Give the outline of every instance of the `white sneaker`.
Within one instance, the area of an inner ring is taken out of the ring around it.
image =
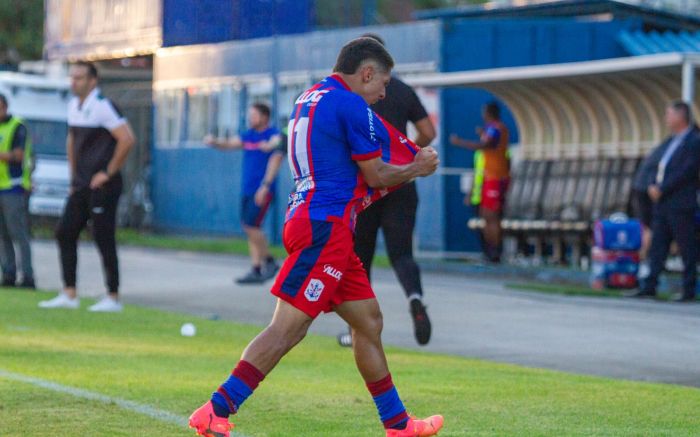
[[[40,301],[38,305],[41,308],[52,309],[56,308],[77,309],[80,307],[80,299],[77,297],[71,298],[63,292],[59,292],[57,296],[53,298],[48,300]]]
[[[106,296],[96,303],[88,308],[88,311],[95,312],[121,312],[123,309],[123,305],[119,302],[110,296]]]
[[[650,272],[650,267],[648,263],[644,262],[644,263],[640,264],[637,277],[640,279],[645,279],[649,276]]]

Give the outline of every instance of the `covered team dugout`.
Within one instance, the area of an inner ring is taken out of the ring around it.
[[[641,160],[668,135],[663,120],[665,108],[670,101],[680,99],[693,103],[694,114],[700,114],[695,85],[700,64],[700,53],[670,53],[663,54],[561,64],[428,74],[406,78],[412,86],[432,88],[465,87],[485,89],[500,98],[512,113],[517,124],[519,143],[513,149],[513,177],[502,224],[507,236],[506,251],[511,257],[529,251],[536,257],[548,256],[552,261],[578,263],[582,253],[588,246],[593,221],[615,212],[629,212],[630,195],[633,175]],[[479,219],[471,219],[468,225],[473,229],[483,226]]]

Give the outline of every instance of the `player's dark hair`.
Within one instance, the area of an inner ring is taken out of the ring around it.
[[[500,107],[496,101],[491,101],[487,103],[486,103],[483,108],[484,112],[490,116],[492,118],[498,120],[500,119],[500,113],[501,115]]]
[[[350,41],[344,45],[339,54],[333,71],[348,74],[354,74],[363,62],[368,61],[375,61],[384,72],[390,71],[394,65],[393,59],[384,46],[371,37],[361,37]]]
[[[369,38],[373,39],[378,42],[383,46],[387,45],[385,43],[385,42],[378,34],[374,33],[366,33],[360,36],[364,38]]]
[[[269,119],[271,115],[271,110],[270,106],[264,103],[257,102],[252,105],[253,108],[257,110],[260,114],[268,118]]]
[[[692,110],[689,104],[685,102],[680,100],[676,100],[669,105],[674,111],[682,113],[685,120],[687,124],[693,124],[693,119]]]
[[[73,65],[86,68],[89,77],[91,77],[97,79],[98,77],[98,71],[94,63],[86,61],[79,61],[73,64]]]
[[[8,106],[8,102],[6,96],[4,94],[0,94],[0,104],[1,104],[7,108]]]

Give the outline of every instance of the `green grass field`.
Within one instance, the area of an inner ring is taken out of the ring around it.
[[[246,343],[260,330],[256,327],[128,306],[122,314],[94,314],[81,310],[39,310],[35,304],[47,294],[0,290],[0,372],[12,372],[147,405],[184,417],[203,402],[231,370]],[[689,436],[700,433],[700,390],[678,386],[610,380],[391,348],[387,351],[393,375],[407,407],[418,416],[439,412],[446,416],[446,425],[440,436]],[[236,416],[237,432],[245,436],[383,436],[372,402],[353,364],[351,351],[337,347],[334,338],[310,336],[278,366]],[[0,436],[192,436],[188,429],[155,420],[113,404],[87,400],[0,376]],[[199,331],[194,338],[180,337],[179,328],[187,320],[195,323]]]

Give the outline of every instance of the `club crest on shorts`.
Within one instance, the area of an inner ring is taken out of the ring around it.
[[[322,293],[325,286],[321,280],[317,279],[311,279],[308,284],[304,293],[304,295],[308,301],[313,302],[318,301]]]

